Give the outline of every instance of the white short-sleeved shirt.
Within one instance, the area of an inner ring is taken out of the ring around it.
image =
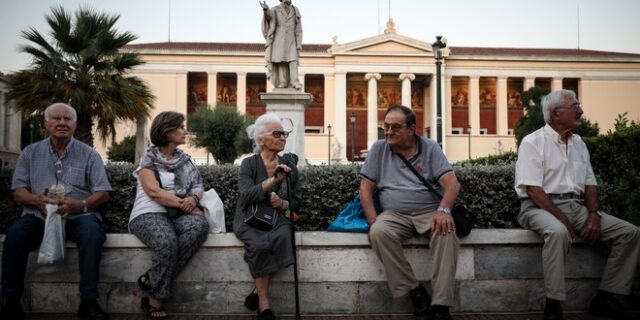
[[[520,198],[528,197],[526,190],[526,186],[539,186],[548,194],[574,193],[580,195],[584,193],[585,185],[598,185],[591,165],[589,153],[585,144],[579,136],[575,134],[571,135],[566,144],[562,141],[560,136],[549,124],[526,136],[522,141],[519,147],[515,173],[515,190]]]
[[[153,200],[145,193],[139,178],[139,172],[142,168],[138,167],[133,174],[137,179],[136,196],[130,217],[129,222],[138,216],[146,213],[157,212],[167,212],[166,208]],[[158,170],[163,189],[171,193],[175,194],[175,187],[174,183],[175,179],[175,174],[163,168]]]

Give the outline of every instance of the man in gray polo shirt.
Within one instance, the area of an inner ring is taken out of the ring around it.
[[[459,242],[454,230],[455,226],[450,213],[459,192],[460,187],[456,176],[438,144],[430,139],[425,139],[416,135],[416,117],[412,110],[402,105],[394,105],[387,109],[384,120],[385,140],[376,141],[370,149],[364,165],[361,170],[360,196],[365,215],[370,225],[369,237],[373,249],[383,264],[392,296],[396,298],[409,294],[413,306],[416,319],[446,320],[451,319],[449,308],[453,303],[455,274],[456,270]],[[402,249],[402,241],[418,234],[430,234],[430,250],[432,257],[432,276],[433,300],[415,277]],[[442,199],[431,193],[416,175],[407,167],[400,157],[404,157],[443,195]],[[380,203],[384,211],[377,217],[373,201],[373,191],[377,188],[379,192]]]
[[[79,286],[81,299],[78,315],[79,319],[109,319],[97,303],[99,266],[103,244],[106,238],[99,215],[93,210],[108,200],[108,193],[111,189],[102,160],[95,150],[83,143],[73,138],[77,116],[74,108],[62,103],[56,103],[45,109],[45,127],[49,134],[48,138],[30,145],[25,148],[19,158],[14,173],[11,187],[16,201],[24,206],[22,217],[6,231],[2,256],[2,291],[6,301],[1,319],[25,319],[20,303],[24,288],[24,280],[29,252],[38,249],[42,241],[44,230],[44,218],[46,214],[45,204],[58,204],[58,213],[66,218],[65,231],[67,238],[76,242],[78,249],[80,278]],[[61,184],[64,188],[64,199],[57,200],[48,195],[51,185]]]

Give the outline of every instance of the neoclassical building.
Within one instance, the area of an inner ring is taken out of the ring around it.
[[[21,114],[18,112],[7,102],[6,95],[8,88],[7,84],[0,78],[0,168],[7,166],[14,166],[21,151]]]
[[[534,85],[554,89],[565,88],[574,90],[583,104],[586,118],[599,124],[602,133],[612,128],[616,116],[627,111],[629,119],[640,120],[640,54],[632,54],[573,49],[546,49],[459,47],[444,48],[441,73],[442,120],[444,133],[443,147],[449,159],[453,161],[515,150],[514,125],[524,113],[521,93]],[[383,34],[348,43],[338,43],[335,37],[332,44],[303,44],[299,72],[305,91],[312,95],[312,102],[305,110],[305,139],[306,159],[311,163],[360,160],[374,141],[382,137],[382,124],[385,110],[390,104],[401,103],[415,110],[417,117],[417,134],[436,137],[436,68],[432,43],[406,37],[396,33],[391,23]],[[167,109],[190,114],[202,103],[214,107],[219,104],[235,105],[239,113],[255,116],[265,113],[265,106],[259,98],[259,93],[272,90],[265,74],[264,45],[260,43],[199,43],[170,42],[128,45],[126,49],[140,53],[146,64],[137,69],[135,74],[147,83],[156,96],[154,115]],[[135,133],[136,125],[123,123],[118,131],[118,139]],[[204,150],[189,149],[200,162],[207,158]],[[97,149],[106,158],[105,148],[98,143]]]

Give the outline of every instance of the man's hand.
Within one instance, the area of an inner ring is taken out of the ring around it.
[[[57,201],[58,207],[57,213],[61,215],[63,218],[69,215],[69,214],[78,213],[82,212],[84,208],[84,205],[81,200],[78,200],[70,198],[66,198],[62,200]]]
[[[45,188],[45,189],[41,194],[37,195],[38,204],[38,208],[42,211],[46,217],[47,214],[46,204],[59,204],[57,200],[50,198],[47,196],[48,192],[48,188]]]
[[[601,226],[600,221],[600,217],[595,212],[591,212],[583,226],[581,231],[580,236],[583,240],[593,246],[600,238]]]
[[[455,225],[452,217],[439,210],[432,218],[432,232],[435,234],[439,233],[443,235],[446,235],[454,231]]]
[[[264,10],[268,10],[269,8],[267,4],[266,5],[266,1],[259,1],[259,3],[263,9]]]
[[[571,223],[565,214],[564,213],[559,216],[556,216],[557,219],[562,223],[563,223],[569,232],[572,240],[573,239],[576,237],[576,233],[571,224]]]

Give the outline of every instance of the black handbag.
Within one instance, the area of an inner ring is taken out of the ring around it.
[[[244,222],[249,225],[264,231],[268,231],[272,229],[275,225],[277,221],[277,212],[271,207],[267,205],[259,204],[256,204],[249,206],[245,216]]]
[[[456,230],[456,234],[460,237],[464,237],[470,234],[472,227],[471,223],[468,217],[467,207],[463,204],[456,204],[452,209],[451,213],[453,218]],[[426,179],[422,175],[418,173],[411,163],[401,155],[397,154],[398,156],[405,164],[421,181],[427,188],[431,192],[435,194],[441,201],[442,195],[436,191]]]

